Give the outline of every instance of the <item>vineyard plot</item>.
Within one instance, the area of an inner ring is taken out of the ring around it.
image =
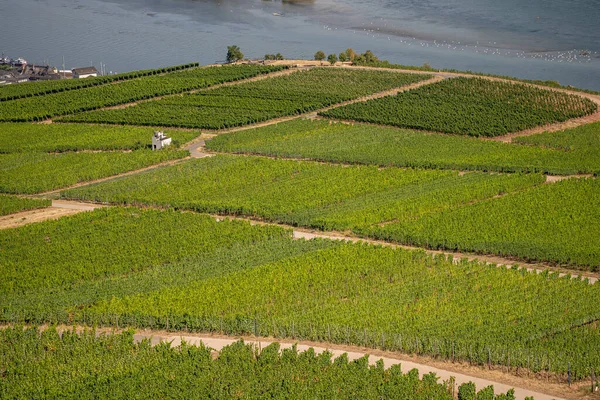
[[[146,128],[119,126],[106,126],[75,124],[42,124],[20,123],[0,123],[0,153],[49,152],[63,152],[91,150],[95,151],[134,150],[147,149],[151,147],[154,129]],[[168,136],[173,139],[172,146],[179,147],[198,136],[200,132],[172,130],[163,131]]]
[[[208,159],[194,160],[132,176],[62,192],[61,197],[119,204],[140,204],[230,215],[242,215],[277,222],[326,230],[351,230],[360,235],[427,247],[469,251],[558,263],[571,268],[598,269],[600,256],[598,252],[600,209],[597,180],[570,180],[554,185],[542,185],[546,177],[535,174],[493,174],[474,172],[461,174],[456,171],[398,169],[367,166],[341,166],[285,160],[220,155]]]
[[[193,128],[220,129],[249,124],[283,116],[300,114],[345,101],[429,79],[431,76],[374,71],[317,68],[312,70],[295,72],[289,75],[231,86],[180,96],[173,96],[123,109],[102,110],[66,117],[63,121],[122,124],[186,127]]]
[[[25,194],[33,194],[70,186],[78,183],[102,178],[146,167],[163,162],[184,158],[189,155],[189,151],[177,150],[170,150],[154,152],[150,150],[137,150],[128,153],[122,152],[89,152],[52,154],[36,152],[32,152],[8,154],[0,154],[0,193]]]
[[[47,207],[51,205],[51,201],[44,199],[35,199],[23,198],[15,196],[4,195],[0,194],[0,216],[6,215],[18,212],[23,211]]]
[[[3,322],[43,324],[48,322],[213,332],[224,334],[287,337],[343,343],[435,356],[443,359],[466,360],[479,364],[490,363],[565,374],[570,363],[572,374],[579,379],[589,375],[589,366],[598,367],[598,352],[588,351],[598,340],[597,322],[600,287],[579,279],[559,278],[557,274],[539,274],[463,260],[457,261],[416,251],[324,240],[293,240],[289,231],[274,226],[253,226],[246,222],[226,220],[219,222],[206,215],[115,207],[0,232],[0,246],[6,250],[0,264],[1,273],[9,278],[0,282],[0,318]],[[157,241],[165,243],[160,252],[153,251],[151,245]],[[106,253],[107,242],[112,250]]]
[[[466,206],[429,214],[416,220],[403,220],[381,227],[372,226],[362,231],[367,235],[383,239],[435,248],[483,253],[492,253],[504,256],[515,256],[530,260],[542,260],[585,267],[593,271],[598,271],[600,266],[600,182],[596,179],[570,179],[556,183]]]
[[[215,213],[251,216],[294,225],[343,230],[402,218],[415,218],[422,214],[498,195],[542,183],[545,179],[539,175],[486,174],[477,172],[465,174],[452,171],[401,169],[380,169],[370,166],[358,166],[348,167],[291,161],[274,160],[256,157],[242,157],[222,155],[205,159],[187,161],[174,166],[162,168],[133,176],[62,192],[61,197],[91,201],[106,201],[117,204],[142,204]]]
[[[22,98],[11,101],[3,102],[0,108],[0,121],[24,122],[31,121],[38,121],[58,116],[143,100],[159,96],[179,93],[208,87],[214,85],[243,79],[280,70],[285,67],[240,65],[240,66],[209,67],[169,73],[161,76],[147,76],[106,85],[87,87],[76,90],[48,94],[41,96]]]
[[[453,78],[432,85],[428,85],[392,96],[349,105],[322,112],[325,117],[374,123],[423,130],[463,135],[480,136],[495,136],[502,135],[590,114],[597,111],[597,105],[589,99],[556,91],[542,89],[521,84],[494,81],[480,78]]]
[[[518,139],[518,144],[510,144],[462,136],[433,134],[424,132],[356,123],[350,124],[318,120],[298,119],[283,123],[220,135],[206,142],[206,148],[218,152],[255,154],[344,163],[365,164],[385,166],[493,171],[502,172],[541,172],[555,174],[600,173],[600,122],[564,131]]]

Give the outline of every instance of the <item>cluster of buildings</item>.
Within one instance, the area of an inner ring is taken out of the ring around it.
[[[25,59],[21,58],[11,59],[3,55],[0,58],[0,85],[4,85],[43,80],[76,79],[91,77],[95,77],[99,75],[98,71],[94,66],[89,67],[75,68],[71,70],[59,70],[54,67],[29,64]]]

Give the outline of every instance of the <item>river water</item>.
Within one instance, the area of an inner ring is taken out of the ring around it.
[[[600,2],[594,0],[285,0],[0,0],[0,51],[13,58],[22,57],[33,63],[49,63],[60,67],[64,55],[66,68],[105,64],[107,71],[120,72],[198,61],[203,64],[223,61],[227,45],[238,44],[247,57],[261,57],[267,53],[281,53],[288,58],[311,58],[317,50],[338,53],[349,47],[361,52],[369,49],[382,59],[409,65],[421,65],[426,62],[434,67],[477,71],[533,79],[556,80],[562,83],[600,91]]]

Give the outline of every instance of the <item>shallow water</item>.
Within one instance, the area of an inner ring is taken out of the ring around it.
[[[35,63],[48,62],[60,67],[64,55],[66,68],[105,64],[107,71],[119,72],[198,61],[204,64],[223,61],[227,45],[237,44],[248,57],[261,57],[266,53],[281,53],[288,58],[311,58],[317,50],[337,53],[349,47],[361,52],[369,48],[381,58],[404,64],[420,65],[426,62],[435,67],[477,71],[536,79],[547,79],[600,91],[600,7],[596,0],[530,0],[526,2],[514,0],[307,0],[302,1],[220,0],[1,0],[0,5],[0,51],[11,57],[21,56]]]

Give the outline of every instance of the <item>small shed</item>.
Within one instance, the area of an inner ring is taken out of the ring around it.
[[[96,68],[92,66],[91,67],[75,68],[72,70],[72,74],[73,78],[77,79],[90,77],[94,77],[98,76],[98,72]]]
[[[172,139],[168,137],[161,131],[155,131],[153,136],[152,139],[152,149],[155,150],[161,150],[161,149],[170,145]]]

